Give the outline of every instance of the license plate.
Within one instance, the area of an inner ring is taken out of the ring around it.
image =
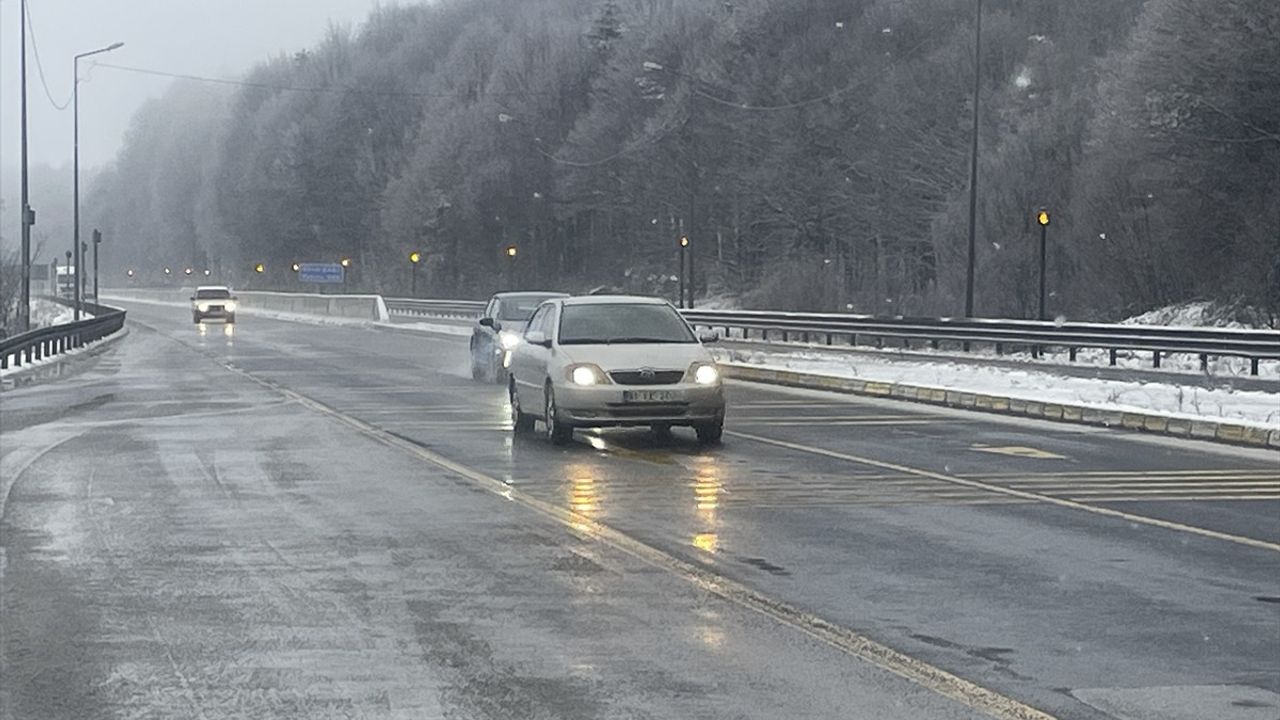
[[[663,390],[629,390],[623,392],[623,400],[627,403],[652,403],[673,402],[677,400],[677,393],[673,391]]]

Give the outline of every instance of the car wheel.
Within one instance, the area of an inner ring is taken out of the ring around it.
[[[235,314],[231,314],[226,317],[225,323],[229,324],[235,324],[236,320]]]
[[[721,442],[723,434],[723,420],[695,425],[695,432],[700,443],[705,444],[717,444]]]
[[[194,314],[193,317],[193,323],[196,324],[200,324],[202,320],[202,318],[199,314]]]
[[[475,349],[473,345],[470,354],[471,377],[475,381],[485,381],[484,371],[481,365],[477,363]]]
[[[650,426],[651,430],[655,436],[661,439],[670,439],[672,435],[672,427],[670,423],[655,423]]]
[[[509,389],[509,393],[511,409],[513,429],[514,433],[519,434],[523,434],[531,432],[534,427],[535,420],[533,416],[525,413],[521,409],[518,396],[512,383]]]
[[[544,415],[544,422],[546,429],[546,436],[553,444],[562,445],[572,441],[573,427],[560,420],[552,386],[548,383],[545,394],[546,398],[546,403]]]

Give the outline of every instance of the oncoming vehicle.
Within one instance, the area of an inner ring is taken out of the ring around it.
[[[194,323],[198,324],[210,319],[218,319],[228,323],[235,323],[238,302],[227,286],[201,286],[196,288],[195,294],[191,298]]]
[[[661,433],[675,426],[691,426],[703,444],[721,440],[726,407],[721,378],[713,358],[702,343],[718,340],[714,333],[699,337],[669,301],[653,298],[622,296],[593,296],[556,299],[542,304],[530,320],[522,342],[512,351],[509,390],[514,428],[517,433],[532,431],[536,418],[544,421],[547,437],[558,445],[570,441],[575,427],[648,426]]]
[[[482,316],[473,328],[470,345],[472,378],[476,380],[489,380],[495,382],[505,382],[508,354],[520,341],[530,317],[540,304],[549,299],[568,297],[564,293],[541,292],[508,292],[495,294],[490,300]]]

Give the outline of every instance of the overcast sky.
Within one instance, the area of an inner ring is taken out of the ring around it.
[[[319,42],[329,22],[357,26],[375,6],[391,4],[377,0],[28,0],[37,45],[54,101],[64,103],[72,96],[72,56],[117,42],[126,46],[101,58],[103,62],[179,73],[220,77],[237,77],[258,61],[283,52],[291,53]],[[82,60],[80,90],[82,169],[99,166],[114,157],[134,111],[146,100],[163,92],[173,80],[104,68],[88,69],[92,60]],[[0,0],[0,163],[12,167],[18,163],[19,135],[19,0]],[[29,150],[32,163],[69,164],[72,156],[72,112],[54,110],[41,85],[29,44]]]

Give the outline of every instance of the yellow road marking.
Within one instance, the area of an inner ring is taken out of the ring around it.
[[[728,435],[756,442],[827,457],[935,479],[959,485],[986,490],[990,492],[1064,507],[1175,531],[1183,532],[1274,552],[1280,552],[1280,544],[1273,543],[1184,524],[1091,505],[1077,501],[1029,491],[1016,489],[950,475],[801,444],[734,431],[725,431]]]
[[[973,444],[970,449],[975,451],[1016,457],[1038,459],[1065,459],[1065,456],[1035,448],[1023,446],[988,446],[981,444]]]
[[[228,362],[206,355],[216,363],[311,410],[339,422],[384,445],[397,449],[448,472],[466,479],[486,490],[556,521],[577,534],[600,541],[663,570],[731,603],[752,610],[803,633],[848,655],[861,659],[940,695],[1001,720],[1057,720],[1054,716],[955,675],[841,626],[764,595],[742,584],[675,557],[580,513],[538,499],[499,480],[397,436],[300,393],[236,367]]]

